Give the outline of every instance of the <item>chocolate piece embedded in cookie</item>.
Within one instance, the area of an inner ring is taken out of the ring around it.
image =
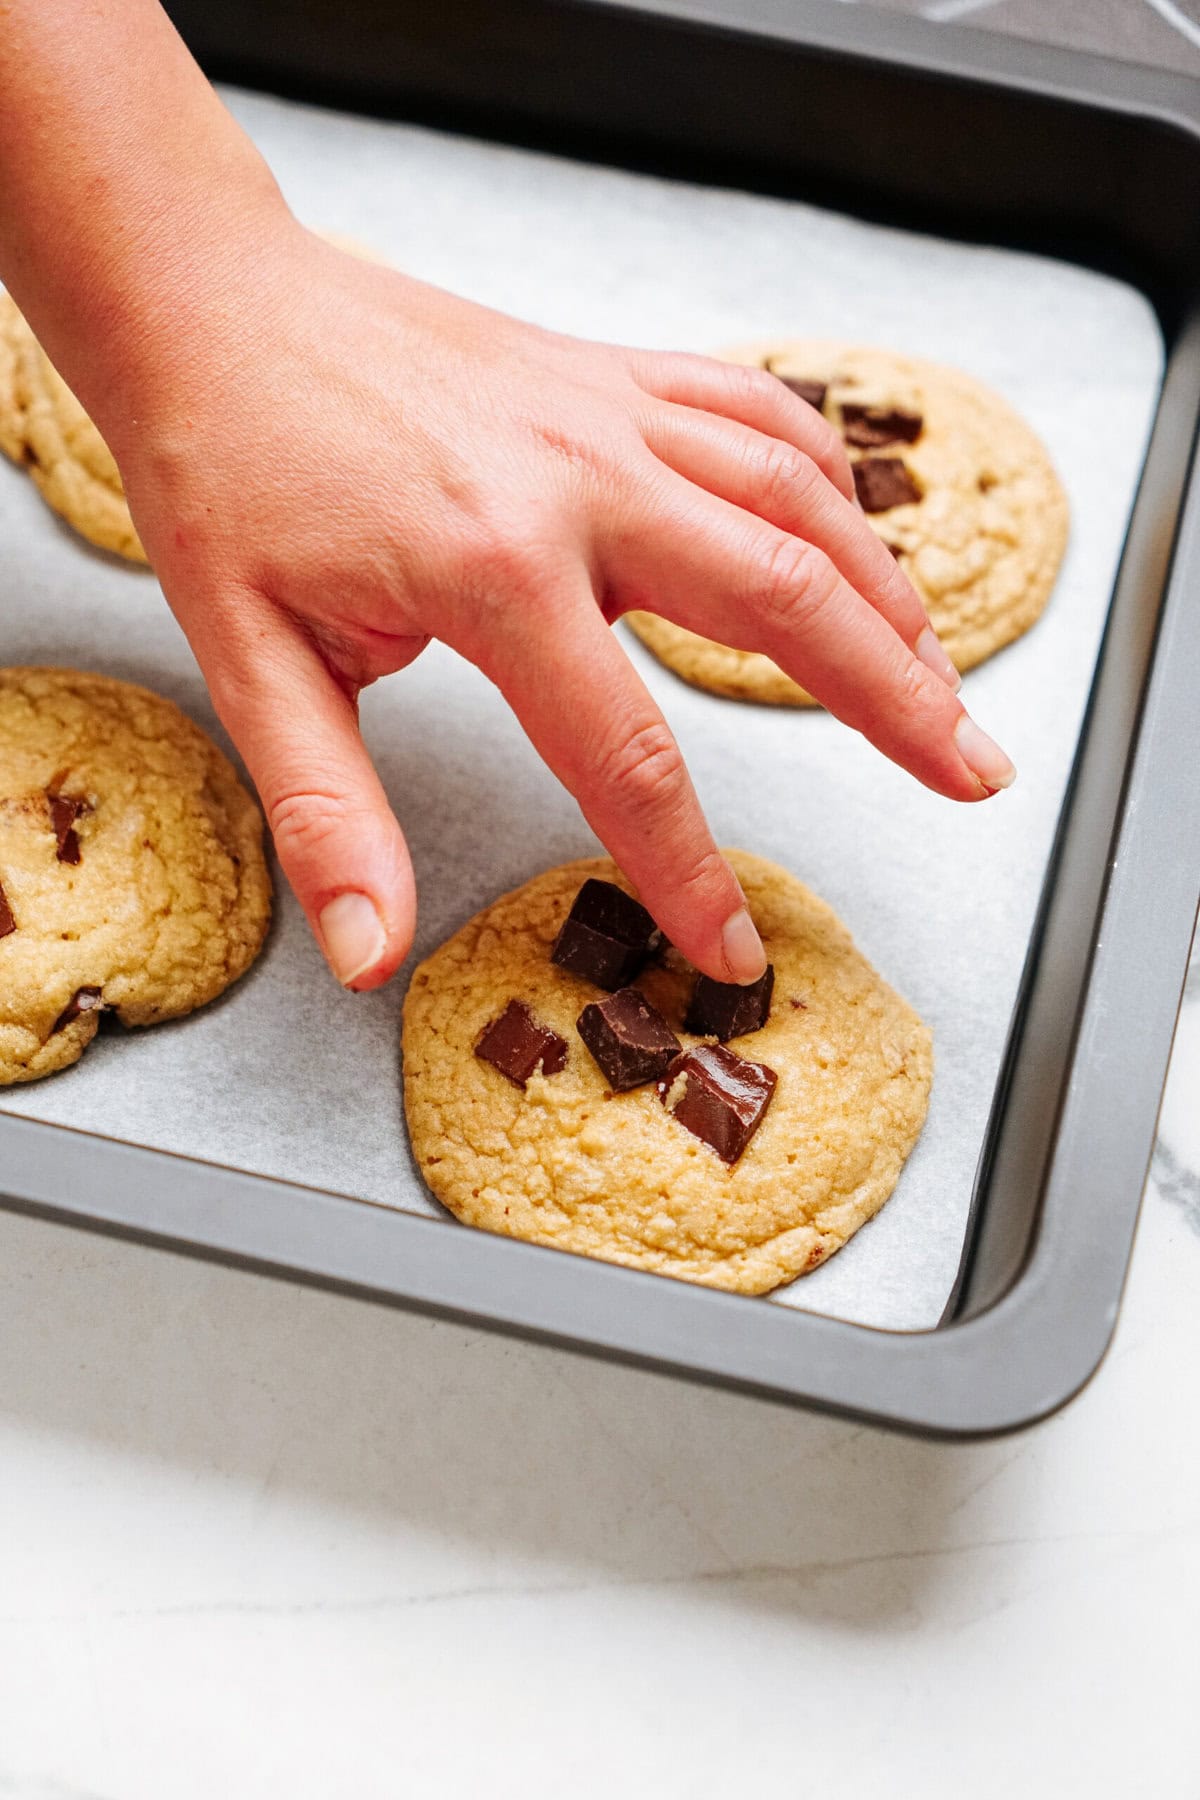
[[[60,1031],[85,1013],[103,1010],[102,990],[94,985],[78,989],[52,1026],[51,1036]]]
[[[819,411],[823,410],[828,390],[827,384],[811,379],[781,374],[773,369],[769,370],[794,394]]]
[[[16,922],[2,885],[0,883],[0,940],[6,937],[17,929]]]
[[[852,467],[857,496],[864,511],[870,514],[886,511],[898,506],[919,501],[923,496],[905,462],[899,457],[868,457],[855,462]]]
[[[552,962],[612,992],[627,985],[639,971],[657,944],[658,932],[650,913],[619,886],[593,877],[584,882],[559,933],[550,956]]]
[[[657,1086],[662,1103],[678,1122],[713,1149],[729,1166],[738,1161],[761,1123],[778,1083],[776,1073],[767,1066],[743,1059],[719,1044],[702,1044],[685,1052],[675,1061]]]
[[[561,1072],[567,1062],[567,1042],[553,1030],[539,1023],[524,1003],[513,998],[501,1014],[486,1027],[475,1048],[475,1055],[492,1065],[508,1080],[522,1089],[540,1065],[543,1074],[548,1076]]]
[[[576,1029],[614,1092],[625,1091],[660,1078],[682,1048],[661,1014],[637,988],[625,987],[603,1002],[589,1004],[580,1015]]]
[[[699,1036],[713,1036],[723,1041],[761,1029],[769,1017],[774,980],[774,967],[770,963],[758,981],[745,985],[718,982],[704,975],[699,975],[694,986],[684,1027]]]
[[[81,852],[78,836],[74,828],[77,819],[91,809],[86,799],[62,795],[48,790],[46,795],[52,827],[55,833],[57,842],[56,854],[58,862],[76,866],[81,862]]]
[[[841,406],[842,436],[847,443],[858,448],[879,448],[895,442],[914,443],[920,436],[925,422],[921,415],[894,408],[875,407],[844,401]]]

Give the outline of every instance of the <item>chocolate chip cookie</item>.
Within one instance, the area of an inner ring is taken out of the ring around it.
[[[963,372],[898,353],[834,343],[778,340],[728,352],[724,359],[767,368],[823,413],[841,434],[851,458],[858,495],[873,527],[891,548],[924,600],[934,627],[956,667],[965,672],[1033,626],[1050,597],[1068,538],[1068,502],[1045,448],[1030,428],[1001,398]],[[785,705],[813,705],[812,697],[764,654],[723,646],[651,613],[630,613],[631,628],[665,665],[694,686],[732,697]]]
[[[181,1016],[215,998],[248,969],[261,947],[271,915],[271,884],[263,853],[261,814],[230,763],[199,727],[167,699],[107,677],[54,668],[0,668],[0,1085],[36,1079],[77,1062],[95,1034],[103,1011],[112,1011],[125,1026],[148,1025]]]
[[[490,905],[417,968],[405,1001],[403,1032],[405,1104],[414,1155],[433,1194],[461,1220],[484,1229],[715,1287],[759,1295],[800,1275],[829,1257],[887,1200],[922,1127],[932,1078],[931,1035],[909,1005],[870,967],[829,907],[786,871],[747,852],[729,852],[774,971],[747,991],[701,982],[674,951],[656,946],[616,866],[600,857],[552,869]]]

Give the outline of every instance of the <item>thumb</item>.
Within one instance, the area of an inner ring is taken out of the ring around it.
[[[337,981],[358,992],[379,986],[393,974],[411,947],[415,924],[415,884],[407,847],[359,731],[356,707],[301,626],[268,602],[259,602],[262,612],[252,627],[241,604],[229,640],[194,645],[219,714],[255,782],[280,863]]]

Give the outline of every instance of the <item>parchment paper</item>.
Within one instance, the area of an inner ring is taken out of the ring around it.
[[[1021,775],[1012,792],[975,808],[934,798],[825,715],[757,709],[691,692],[625,639],[676,730],[718,837],[785,863],[834,905],[871,959],[933,1025],[938,1065],[928,1125],[891,1202],[835,1259],[774,1299],[880,1326],[916,1328],[936,1323],[953,1279],[992,1090],[1161,375],[1162,343],[1149,304],[1131,288],[1064,264],[872,227],[795,203],[662,181],[396,125],[366,121],[234,91],[227,100],[265,152],[298,214],[320,228],[354,235],[407,270],[547,325],[615,340],[705,350],[769,333],[850,336],[957,363],[1004,392],[1047,440],[1071,496],[1072,548],[1048,612],[1033,633],[966,678],[969,709],[1012,753]],[[291,896],[281,891],[276,924],[261,963],[225,1000],[189,1020],[141,1033],[102,1035],[75,1071],[3,1096],[4,1109],[444,1218],[412,1168],[402,1118],[397,1027],[406,974],[377,996],[345,996],[329,981]],[[363,700],[364,725],[414,853],[422,904],[415,956],[423,956],[486,901],[550,864],[593,851],[595,841],[487,682],[438,645]],[[50,515],[24,474],[0,466],[0,652],[5,662],[52,661],[103,670],[162,690],[215,730],[202,681],[152,578],[87,549]]]

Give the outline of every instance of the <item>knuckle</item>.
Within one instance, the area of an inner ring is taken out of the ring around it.
[[[802,453],[782,443],[770,443],[760,455],[758,471],[758,484],[766,504],[773,510],[793,510],[811,495],[817,474],[814,464]]]
[[[509,521],[494,523],[477,534],[467,553],[468,588],[474,602],[485,606],[510,600],[514,595],[528,596],[545,585],[551,561],[547,546],[532,526]]]
[[[652,719],[623,734],[604,749],[598,760],[597,774],[602,785],[619,793],[626,804],[641,812],[659,806],[683,773],[682,755],[665,721]]]
[[[267,819],[278,854],[285,864],[291,859],[309,859],[319,855],[343,837],[346,829],[353,819],[353,808],[343,794],[310,790],[288,789],[270,799],[266,806]]]
[[[839,585],[838,573],[828,556],[815,546],[799,539],[783,538],[771,551],[764,566],[761,600],[767,611],[774,619],[793,628],[809,626],[835,603]]]
[[[732,910],[738,898],[734,882],[727,864],[714,846],[702,852],[695,862],[678,873],[672,872],[672,884],[681,913],[685,916],[704,913],[708,906],[719,900],[725,913]]]
[[[741,364],[726,364],[729,393],[734,403],[748,409],[757,410],[761,402],[775,403],[781,390],[777,378],[764,370]]]
[[[907,724],[928,719],[934,704],[951,697],[949,688],[911,654],[906,654],[894,680],[891,710],[896,718]]]

